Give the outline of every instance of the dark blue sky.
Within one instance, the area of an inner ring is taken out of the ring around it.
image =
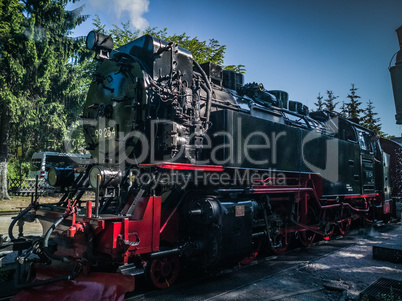
[[[262,82],[267,89],[278,89],[287,91],[291,99],[300,101],[312,108],[317,100],[318,92],[325,96],[327,90],[332,90],[338,98],[340,108],[342,101],[346,101],[352,82],[358,89],[357,94],[361,96],[364,108],[368,100],[372,101],[381,119],[384,133],[401,136],[402,128],[395,124],[395,111],[388,67],[391,57],[399,48],[395,29],[402,25],[402,0],[339,0],[335,1],[323,0],[275,0],[257,1],[217,0],[213,1],[157,0],[84,0],[75,5],[86,4],[83,14],[98,15],[108,28],[131,19],[132,24],[162,28],[168,28],[169,33],[184,33],[204,39],[215,38],[221,43],[227,45],[225,64],[242,64],[246,66],[246,82]],[[77,30],[76,34],[85,35],[91,28],[91,20]]]

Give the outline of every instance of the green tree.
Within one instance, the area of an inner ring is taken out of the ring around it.
[[[65,7],[70,0],[26,0],[21,2],[14,0],[0,0],[0,109],[1,113],[0,128],[1,137],[0,154],[0,176],[1,180],[0,199],[9,198],[6,189],[7,162],[9,158],[10,132],[14,137],[15,144],[24,143],[24,151],[27,156],[35,150],[44,150],[50,144],[56,150],[60,150],[67,131],[68,123],[76,120],[80,105],[84,98],[79,83],[74,79],[76,75],[76,68],[82,42],[68,37],[72,29],[84,21],[87,16],[81,16],[81,10],[66,11]],[[17,141],[17,132],[20,141]]]
[[[313,104],[317,107],[317,111],[322,111],[324,108],[323,96],[321,96],[320,92],[319,95],[317,97],[317,103],[315,103]]]
[[[338,98],[338,96],[334,96],[333,91],[329,90],[326,91],[327,95],[327,98],[325,99],[324,100],[325,109],[330,112],[333,112],[335,109],[338,103],[337,101],[335,104],[334,100]]]
[[[173,42],[178,44],[182,47],[190,51],[193,55],[194,60],[201,64],[207,62],[212,62],[223,66],[224,58],[224,54],[226,49],[226,45],[221,45],[217,40],[212,38],[207,41],[203,41],[198,39],[198,37],[191,37],[185,33],[169,35],[167,32],[167,28],[160,30],[156,28],[152,28],[148,27],[144,33],[169,42]]]
[[[359,100],[361,97],[356,94],[357,89],[354,84],[350,84],[353,86],[350,88],[350,92],[347,96],[349,99],[349,103],[346,103],[347,118],[356,123],[360,123],[360,115],[363,111],[362,107],[361,109],[360,107],[362,103]]]
[[[166,27],[161,30],[156,27],[149,27],[143,32],[136,30],[131,30],[129,21],[123,23],[119,26],[114,24],[111,30],[105,30],[105,26],[101,21],[97,14],[93,20],[93,24],[96,30],[112,36],[114,43],[114,47],[117,48],[139,37],[144,34],[147,34],[163,40],[167,42],[173,42],[186,49],[192,53],[194,60],[201,64],[207,62],[212,62],[220,65],[224,65],[224,56],[226,48],[226,45],[221,45],[219,41],[212,38],[208,40],[199,40],[198,37],[191,37],[185,33],[169,35]],[[233,70],[244,74],[246,70],[244,65],[229,65],[223,68],[229,70]]]
[[[367,104],[367,107],[365,111],[364,109],[364,116],[361,121],[363,126],[375,132],[379,135],[383,137],[384,133],[381,131],[381,127],[380,118],[377,118],[378,113],[374,112],[374,108],[373,104],[371,100],[369,100]]]
[[[345,118],[349,117],[348,116],[347,109],[347,107],[344,101],[343,100],[342,105],[340,109],[340,115]]]
[[[230,70],[238,72],[243,74],[246,73],[245,65],[240,64],[238,65],[231,65],[223,66],[223,69],[226,70]]]
[[[21,14],[22,6],[18,0],[0,0],[0,199],[10,199],[7,190],[7,169],[10,135],[10,124],[12,109],[15,105],[18,105],[18,101],[20,94],[19,88],[21,88],[23,73],[24,75],[24,68],[18,59],[14,58],[13,53],[17,51],[21,46],[21,42],[23,39],[22,31],[23,25],[23,15]]]

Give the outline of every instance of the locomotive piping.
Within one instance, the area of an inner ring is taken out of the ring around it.
[[[200,72],[207,86],[207,91],[206,89],[207,94],[207,98],[206,115],[206,130],[208,129],[208,125],[209,123],[211,106],[212,98],[212,88],[206,74],[199,64],[194,59],[193,62],[194,64]]]
[[[43,250],[46,256],[51,259],[58,260],[68,263],[71,261],[65,257],[55,255],[51,253],[48,249],[48,242],[51,234],[55,229],[69,214],[64,213],[48,230],[43,240]]]
[[[63,262],[69,263],[70,261],[69,259],[63,256],[58,256],[53,254],[48,250],[49,244],[49,240],[50,236],[59,224],[64,220],[71,214],[74,214],[74,207],[77,200],[75,200],[73,204],[69,205],[68,207],[61,217],[56,221],[54,223],[47,231],[45,236],[43,239],[43,251],[48,258],[56,260],[59,260]]]
[[[342,206],[347,206],[354,211],[359,212],[369,212],[369,208],[361,209],[356,208],[352,206],[348,203],[342,203]],[[367,205],[367,202],[366,203]]]
[[[35,281],[33,282],[21,284],[17,283],[14,284],[16,288],[22,289],[35,287],[53,283],[61,281],[69,281],[73,280],[78,277],[82,269],[82,267],[80,263],[74,267],[74,269],[70,275],[59,276],[48,279]],[[15,279],[17,280],[17,276]],[[75,268],[79,267],[78,268],[78,269]]]
[[[181,248],[177,248],[173,249],[164,251],[160,251],[155,253],[150,254],[150,259],[162,258],[165,257],[175,255],[182,253],[182,252]]]
[[[28,212],[33,208],[32,204],[30,204],[30,205],[17,215],[18,216],[14,218],[10,225],[8,230],[8,234],[11,240],[16,240],[16,238],[14,237],[12,232],[15,225],[20,218],[21,218]]]
[[[35,281],[30,283],[19,284],[15,284],[16,288],[22,289],[35,287],[53,283],[67,280],[67,281],[75,279],[71,276],[73,275],[67,275],[65,276],[60,276],[48,279]]]

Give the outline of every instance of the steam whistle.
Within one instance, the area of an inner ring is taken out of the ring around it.
[[[396,54],[396,58],[395,65],[389,68],[391,75],[391,79],[393,90],[396,113],[395,117],[396,119],[396,124],[402,124],[402,25],[396,30],[398,37],[400,49]]]

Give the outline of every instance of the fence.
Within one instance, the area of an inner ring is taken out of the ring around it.
[[[20,178],[9,178],[8,181],[8,190],[9,194],[14,195],[24,195],[28,196],[36,193],[35,192],[36,179],[32,178],[18,179]],[[50,186],[49,185],[43,178],[39,178],[41,179],[38,179],[38,195],[46,195],[54,192],[54,188]]]

